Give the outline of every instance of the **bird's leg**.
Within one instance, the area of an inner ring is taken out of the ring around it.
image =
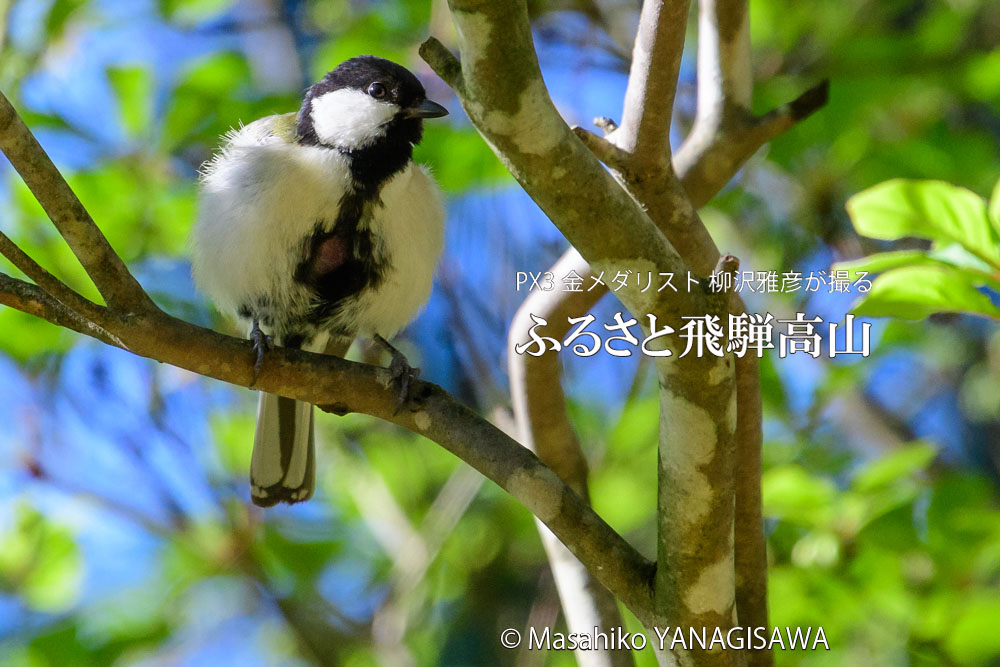
[[[420,369],[412,367],[403,353],[398,350],[380,335],[375,334],[373,340],[388,351],[392,356],[389,369],[393,379],[398,381],[400,385],[400,394],[393,414],[398,415],[404,404],[408,402],[411,383],[417,380],[420,374]]]
[[[258,318],[253,318],[252,327],[249,333],[249,338],[253,343],[253,347],[256,352],[256,360],[254,366],[254,370],[252,386],[256,383],[262,368],[265,351],[271,347],[272,341],[272,337],[267,335],[261,330]]]

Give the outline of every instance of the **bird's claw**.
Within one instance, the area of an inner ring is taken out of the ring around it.
[[[255,319],[249,334],[249,338],[253,343],[253,347],[256,352],[256,358],[254,366],[253,379],[251,386],[255,385],[262,369],[265,351],[272,348],[273,338],[263,332],[259,326],[259,322]]]
[[[377,333],[374,337],[375,342],[388,350],[393,357],[388,368],[393,381],[399,382],[400,392],[393,414],[395,417],[411,399],[410,392],[411,386],[419,377],[421,369],[412,367],[403,353],[398,350]]]

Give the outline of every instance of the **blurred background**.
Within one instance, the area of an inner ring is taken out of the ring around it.
[[[573,665],[573,653],[504,652],[497,639],[504,627],[564,627],[556,593],[530,513],[435,444],[372,418],[319,416],[318,497],[303,505],[264,512],[249,507],[247,483],[256,395],[130,355],[5,308],[0,311],[0,665]],[[194,215],[196,171],[231,125],[297,109],[304,88],[345,58],[367,52],[410,66],[453,115],[429,125],[417,159],[430,164],[448,196],[447,247],[432,300],[400,344],[423,375],[487,414],[508,405],[504,352],[507,323],[526,293],[515,291],[516,271],[545,271],[566,243],[483,144],[450,92],[416,56],[416,46],[431,33],[454,44],[445,3],[318,0],[10,0],[0,3],[0,83],[109,238],[162,307],[194,322],[234,332],[193,289],[184,245]],[[763,358],[766,505],[772,624],[824,626],[831,652],[778,654],[779,665],[1000,665],[1000,334],[994,322],[954,314],[917,322],[876,320],[869,359]],[[940,178],[988,195],[1000,172],[1000,3],[974,0],[751,0],[756,112],[765,112],[828,76],[832,83],[829,106],[759,152],[702,213],[722,249],[740,257],[745,270],[819,271],[888,246],[856,236],[843,209],[847,196],[890,177]],[[563,354],[572,413],[591,466],[592,499],[598,512],[649,556],[655,553],[656,380],[645,362],[602,355],[585,359]],[[621,113],[637,0],[538,0],[530,3],[541,65],[554,100],[571,125]],[[0,226],[37,260],[95,299],[80,267],[6,160],[0,176]],[[797,311],[840,322],[856,294],[743,294],[754,311],[784,317]],[[676,142],[681,142],[694,112],[694,27],[692,23],[677,102]],[[596,313],[602,323],[621,307],[608,296]]]

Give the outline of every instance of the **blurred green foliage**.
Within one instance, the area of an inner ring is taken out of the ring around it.
[[[838,264],[836,268],[859,272],[886,272],[873,282],[871,290],[851,309],[858,315],[895,316],[910,319],[922,319],[933,313],[950,312],[967,312],[998,318],[1000,311],[987,295],[977,289],[986,285],[995,291],[1000,289],[1000,200],[1000,180],[988,208],[985,200],[969,190],[938,181],[909,181],[896,179],[886,182],[856,195],[849,200],[847,207],[855,228],[861,235],[884,240],[897,240],[908,237],[928,239],[931,243],[929,251],[909,250],[880,253],[852,262]]]
[[[53,613],[65,611],[76,601],[82,573],[82,558],[69,530],[48,520],[34,508],[22,503],[16,510],[16,523],[2,538],[4,548],[0,554],[0,575],[4,589],[17,591],[31,609]]]
[[[924,443],[910,445],[855,471],[841,487],[824,474],[792,464],[771,468],[765,475],[765,513],[776,521],[772,535],[771,604],[774,625],[823,625],[834,651],[809,657],[808,664],[988,664],[1000,654],[996,634],[985,630],[997,611],[998,547],[1000,520],[995,490],[990,482],[974,474],[928,469],[936,450]],[[794,664],[796,660],[779,657],[779,663]]]

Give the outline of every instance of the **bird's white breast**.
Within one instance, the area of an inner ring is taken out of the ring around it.
[[[198,219],[192,234],[193,273],[197,283],[213,300],[220,309],[234,314],[249,299],[266,296],[275,302],[292,304],[302,300],[301,288],[291,279],[302,256],[303,243],[321,221],[335,222],[339,201],[351,183],[346,159],[339,152],[295,144],[265,133],[266,125],[259,125],[278,117],[269,117],[248,125],[233,136],[229,144],[203,173]]]
[[[346,310],[345,316],[353,318],[357,331],[364,334],[378,333],[388,339],[413,318],[427,301],[431,290],[435,269],[443,247],[444,212],[438,187],[425,168],[411,162],[383,186],[380,195],[381,204],[374,207],[371,217],[362,224],[369,224],[375,239],[376,252],[390,259],[377,289],[363,291],[356,302]]]

